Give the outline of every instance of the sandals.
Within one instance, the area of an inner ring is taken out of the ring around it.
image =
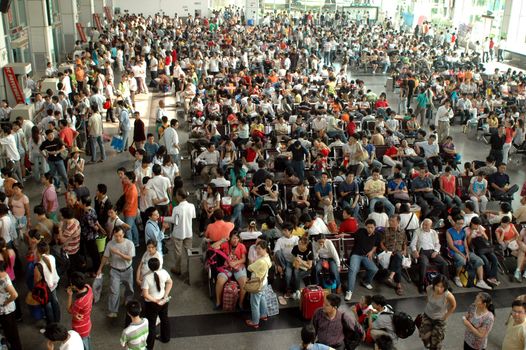
[[[279,296],[278,299],[279,304],[282,305],[287,305],[287,301],[283,296]]]
[[[259,324],[256,324],[252,322],[253,321],[247,319],[246,321],[245,319],[245,323],[246,325],[255,329],[258,329],[259,328]]]

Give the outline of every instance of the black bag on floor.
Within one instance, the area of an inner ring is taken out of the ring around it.
[[[409,315],[404,312],[395,312],[393,316],[393,323],[395,332],[398,337],[402,339],[406,339],[413,334],[416,328],[415,323],[410,315]]]

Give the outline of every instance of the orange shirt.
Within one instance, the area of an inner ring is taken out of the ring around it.
[[[223,239],[229,239],[230,232],[234,229],[234,224],[230,222],[227,222],[223,220],[219,220],[215,222],[208,225],[205,233],[205,237],[209,239],[213,242],[216,242]]]
[[[133,217],[137,216],[138,210],[138,194],[137,187],[133,184],[123,184],[124,189],[125,203],[123,210],[123,215],[127,217]]]

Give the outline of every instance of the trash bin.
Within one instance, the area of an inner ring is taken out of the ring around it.
[[[187,249],[188,283],[191,285],[197,282],[201,282],[204,270],[202,259],[202,250],[199,248],[192,248]]]
[[[100,236],[96,238],[96,243],[98,250],[99,253],[103,253],[105,249],[106,241],[106,236]]]

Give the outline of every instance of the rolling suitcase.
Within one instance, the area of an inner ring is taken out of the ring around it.
[[[301,300],[300,304],[302,315],[304,319],[308,320],[312,319],[314,312],[319,308],[323,306],[324,302],[324,294],[323,289],[319,286],[311,285],[304,288],[301,293]]]
[[[236,281],[229,280],[224,286],[223,290],[222,303],[222,307],[224,311],[235,311],[238,300],[239,294],[239,287]]]

